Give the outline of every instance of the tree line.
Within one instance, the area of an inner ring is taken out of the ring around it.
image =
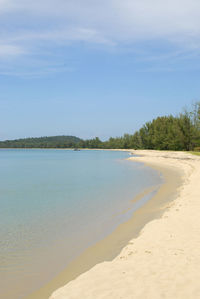
[[[167,116],[158,117],[149,122],[146,122],[141,129],[137,131],[133,134],[124,134],[124,136],[115,138],[111,138],[107,141],[103,142],[97,137],[90,140],[80,141],[79,146],[82,148],[105,148],[110,149],[114,148],[119,149],[144,149],[167,150],[181,150],[185,151],[200,150],[200,102],[196,102],[193,106],[191,110],[186,110],[182,113],[176,116],[171,115]]]
[[[171,115],[158,117],[149,122],[147,122],[137,131],[133,134],[124,134],[123,136],[114,138],[112,137],[106,141],[102,141],[97,137],[91,139],[85,140],[72,136],[55,136],[51,137],[29,138],[14,140],[9,140],[0,142],[0,148],[88,148],[111,149],[144,149],[167,150],[181,150],[188,151],[196,150],[200,151],[200,102],[196,102],[190,110],[186,110],[178,115],[176,116]]]
[[[32,138],[27,138],[12,140],[1,141],[0,144],[0,148],[73,148],[77,146],[77,145],[81,140],[80,138],[73,136],[54,136],[48,137],[44,136],[46,137]]]

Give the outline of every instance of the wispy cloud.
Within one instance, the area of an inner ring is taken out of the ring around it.
[[[24,69],[20,70],[12,69],[1,69],[0,71],[0,75],[16,77],[20,77],[30,79],[36,78],[40,78],[51,75],[51,76],[56,74],[59,73],[68,72],[72,72],[75,70],[72,68],[65,67],[59,66],[48,66],[50,67],[40,69],[36,68],[29,67],[28,70]]]
[[[137,46],[145,43],[158,44],[159,42],[174,46],[164,55],[154,55],[149,51],[151,59],[161,59],[172,56],[180,57],[184,57],[184,53],[188,56],[188,52],[197,53],[200,48],[200,0],[170,0],[166,1],[154,0],[104,0],[100,1],[96,0],[34,0],[23,0],[19,1],[13,0],[0,0],[0,61],[7,56],[15,57],[24,55],[34,55],[44,47],[48,47],[53,52],[56,47],[82,42],[86,44],[102,45],[106,48],[114,47],[117,49],[122,49],[127,48],[134,51]],[[147,47],[144,52],[149,52]]]
[[[5,59],[7,57],[14,56],[14,57],[16,56],[25,54],[25,52],[24,48],[10,44],[0,44],[0,58],[4,58]]]
[[[24,0],[19,1],[13,0],[1,0],[0,5],[0,12],[6,13],[8,18],[12,15],[15,17],[20,16],[21,21],[28,19],[34,27],[34,21],[38,21],[44,27],[48,22],[52,22],[53,26],[62,25],[73,27],[87,28],[94,31],[99,32],[104,36],[116,40],[128,40],[164,37],[173,39],[175,36],[181,39],[199,37],[200,31],[200,2],[197,0],[169,0],[164,2],[159,0],[106,0],[99,1],[97,0],[67,0],[34,0],[36,1]]]
[[[63,44],[63,43],[76,42],[76,41],[80,42],[84,41],[84,42],[101,44],[110,45],[114,45],[115,43],[110,40],[107,39],[103,36],[97,31],[93,29],[83,28],[77,27],[68,27],[70,28],[65,28],[49,30],[44,30],[38,31],[28,30],[30,31],[22,30],[20,31],[16,34],[10,34],[10,36],[6,38],[5,38],[8,42],[13,43],[32,41],[33,43],[38,41],[39,42],[43,41],[44,43],[47,42],[55,42]]]

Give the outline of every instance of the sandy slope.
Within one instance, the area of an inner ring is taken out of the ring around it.
[[[195,299],[200,297],[200,157],[178,152],[136,151],[141,157],[131,157],[136,161],[140,161],[155,167],[164,165],[182,170],[184,181],[183,185],[176,200],[170,203],[161,219],[153,220],[145,226],[138,238],[132,240],[113,261],[101,263],[97,265],[90,270],[56,291],[52,294],[51,299],[78,298],[94,299],[103,298],[109,299],[130,298],[151,299],[162,298],[179,299],[190,298]]]

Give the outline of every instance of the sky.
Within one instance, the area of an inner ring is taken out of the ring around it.
[[[146,122],[158,116],[173,114],[177,115],[183,108],[200,99],[200,0],[194,0],[100,0],[0,0],[0,140],[42,136],[67,135],[73,135],[83,138],[92,138],[97,136],[104,140],[112,136],[120,136],[126,133],[132,134]]]

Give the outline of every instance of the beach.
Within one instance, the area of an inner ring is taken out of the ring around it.
[[[161,184],[162,180],[156,171],[139,163],[131,163],[126,159],[131,156],[128,152],[118,151],[90,151],[86,150],[77,152],[72,150],[18,149],[0,150],[0,183],[1,195],[0,208],[1,212],[0,225],[0,248],[0,298],[13,299],[25,298],[40,289],[66,269],[69,273],[69,281],[74,279],[75,269],[74,264],[70,269],[69,264],[77,259],[86,249],[91,247],[112,233],[117,226],[130,218],[133,209],[137,208],[138,201],[132,202],[138,194],[154,186]],[[88,259],[84,259],[86,268],[81,266],[80,260],[77,264],[81,270],[76,273],[76,277],[98,263],[107,259],[106,253],[110,251],[105,247],[105,254],[101,258],[100,250],[95,251],[96,257],[91,265],[91,252]],[[64,275],[64,280],[50,290],[47,295],[41,295],[42,299],[49,297],[53,291],[66,283],[68,279]],[[111,244],[111,253],[116,245]],[[121,249],[128,242],[124,242],[120,247]]]
[[[200,298],[200,288],[199,284],[200,276],[200,222],[199,218],[200,214],[200,189],[199,185],[200,179],[200,157],[185,152],[149,151],[133,151],[132,153],[138,155],[130,157],[130,160],[141,162],[160,171],[164,176],[166,182],[161,187],[157,193],[143,208],[142,215],[140,215],[141,211],[137,211],[135,218],[120,226],[114,233],[120,233],[124,234],[129,227],[129,232],[124,241],[127,241],[116,257],[108,259],[103,262],[97,262],[95,266],[82,272],[78,277],[74,276],[75,279],[53,292],[49,299],[80,298],[154,298],[178,298],[182,299],[187,298]],[[132,226],[137,223],[137,229]]]

